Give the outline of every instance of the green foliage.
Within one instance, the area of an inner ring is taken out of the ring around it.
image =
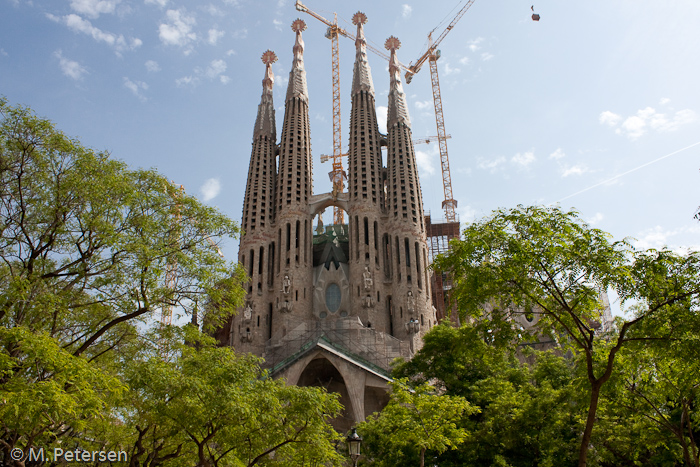
[[[398,460],[402,459],[407,463],[414,463],[417,456],[420,460],[420,466],[424,465],[425,451],[430,450],[440,453],[448,449],[454,449],[467,438],[468,432],[458,424],[462,417],[479,411],[462,397],[436,393],[434,388],[426,383],[412,388],[407,386],[407,380],[399,379],[391,383],[392,392],[389,404],[380,414],[375,414],[359,425],[358,430],[364,438],[370,454],[370,465],[383,466],[395,465]]]
[[[470,317],[484,320],[501,344],[525,333],[518,322],[518,315],[536,315],[538,321],[529,337],[546,336],[580,356],[585,364],[585,377],[588,382],[589,407],[584,430],[580,442],[579,467],[586,465],[601,390],[613,373],[616,354],[625,346],[635,342],[671,341],[685,325],[697,328],[700,293],[700,256],[694,251],[682,257],[668,250],[635,251],[626,240],[614,242],[607,233],[592,228],[580,219],[576,212],[564,212],[557,208],[521,207],[496,211],[491,217],[467,227],[462,240],[452,242],[449,255],[436,259],[434,267],[450,274],[454,282],[452,294],[463,320]],[[623,302],[637,302],[638,306],[629,320],[621,322],[607,334],[596,329],[601,320],[600,292],[613,289]]]
[[[12,448],[74,449],[127,451],[132,466],[168,466],[339,465],[340,459],[333,446],[338,437],[327,422],[341,410],[336,396],[315,388],[287,387],[283,381],[270,379],[259,367],[259,360],[219,347],[195,327],[158,326],[156,321],[162,308],[173,307],[204,322],[206,332],[221,326],[242,301],[245,273],[239,265],[225,262],[212,245],[238,234],[236,222],[182,192],[153,170],[132,170],[106,153],[93,151],[58,131],[50,121],[36,117],[29,109],[11,106],[0,97],[0,464],[23,466],[31,462],[10,460]]]
[[[135,433],[133,453],[138,453],[138,445],[155,436],[163,445],[152,445],[141,454],[142,458],[163,456],[180,451],[181,462],[200,465],[313,465],[327,463],[336,465],[342,460],[333,448],[338,436],[327,422],[342,410],[337,396],[321,389],[287,386],[283,380],[273,380],[260,370],[258,358],[248,355],[236,355],[229,347],[217,347],[212,339],[202,335],[192,328],[185,328],[183,338],[176,350],[177,358],[169,362],[157,357],[140,360],[130,368],[127,380],[132,389],[133,404],[126,407],[123,417],[129,421],[129,425],[152,430],[143,434]]]
[[[578,394],[573,363],[550,352],[536,352],[521,347],[516,354],[516,350],[489,344],[481,326],[466,324],[458,328],[447,325],[436,326],[425,336],[423,348],[410,361],[400,364],[395,371],[398,376],[407,377],[418,383],[429,381],[449,394],[462,396],[481,411],[462,418],[459,424],[471,434],[458,450],[428,454],[436,457],[436,464],[444,466],[482,465],[535,466],[562,466],[575,464],[577,439],[582,427],[579,415],[586,410]],[[525,358],[529,364],[520,361]]]
[[[241,283],[244,274],[239,268],[222,260],[209,244],[209,240],[238,234],[236,224],[214,209],[203,205],[192,197],[181,195],[164,177],[151,170],[129,170],[124,163],[111,159],[107,153],[90,150],[56,130],[51,122],[36,117],[27,109],[10,106],[0,99],[0,271],[0,325],[7,327],[23,326],[32,331],[45,332],[74,354],[98,355],[137,333],[136,324],[169,304],[191,313],[204,296],[211,296],[218,306],[219,315],[207,320],[215,324],[232,312],[232,307],[242,296],[241,288],[232,285]],[[167,268],[175,269],[174,284],[166,283]]]

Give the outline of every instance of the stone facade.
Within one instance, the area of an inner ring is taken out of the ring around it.
[[[363,29],[366,17],[359,12],[353,19],[357,26],[356,56],[353,73],[352,104],[348,150],[348,193],[312,194],[312,165],[308,93],[303,59],[305,22],[296,19],[292,27],[296,35],[280,142],[276,137],[271,64],[276,58],[271,51],[262,55],[266,66],[262,97],[255,126],[244,204],[239,260],[250,276],[245,305],[218,335],[221,342],[263,357],[274,376],[286,377],[288,384],[321,385],[340,393],[346,412],[334,423],[341,432],[383,407],[389,399],[386,392],[390,363],[396,357],[410,358],[421,346],[423,336],[437,321],[431,298],[426,236],[421,193],[406,102],[401,83],[396,51],[401,43],[394,37],[386,42],[391,54],[388,135],[379,134],[372,77],[367,58]],[[347,225],[312,226],[315,217],[329,206],[340,206],[347,214]],[[380,148],[387,145],[386,166]]]

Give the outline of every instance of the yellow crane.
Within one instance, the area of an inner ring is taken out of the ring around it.
[[[169,237],[169,242],[180,245],[182,243],[181,234],[181,224],[182,220],[181,211],[181,199],[185,193],[184,185],[177,185],[171,180],[171,184],[167,184],[165,188],[166,192],[170,195],[174,202],[171,213],[173,217],[172,228]],[[176,255],[172,254],[167,257],[165,276],[165,287],[171,291],[175,290],[178,274],[178,261]],[[161,311],[160,322],[164,325],[168,325],[172,324],[172,313],[173,307],[172,303],[164,303],[161,307]],[[216,243],[207,235],[205,238],[211,248],[216,251],[221,258],[225,257]]]
[[[437,39],[433,40],[432,35],[434,30],[428,34],[428,49],[414,63],[410,64],[406,72],[405,77],[407,84],[411,82],[412,78],[421,68],[425,61],[429,61],[437,129],[444,191],[444,199],[442,206],[445,211],[447,222],[455,222],[457,203],[453,196],[446,139],[446,135],[437,65],[437,61],[440,57],[440,52],[437,47],[476,0],[468,0]]]
[[[339,47],[338,40],[339,34],[348,37],[352,37],[348,32],[338,26],[337,19],[337,14],[334,14],[334,21],[332,22],[303,5],[300,0],[296,0],[296,10],[305,12],[322,22],[328,27],[326,37],[331,40],[332,60],[333,126],[333,156],[321,155],[321,162],[325,162],[332,159],[332,170],[328,173],[333,186],[333,195],[334,197],[343,192],[346,175],[343,169],[342,162],[342,157],[347,157],[347,154],[342,152],[342,141],[340,95]],[[336,206],[334,209],[334,224],[344,224],[344,219],[343,210]]]
[[[413,76],[419,71],[427,59],[430,64],[432,88],[436,118],[444,193],[445,198],[442,204],[448,222],[456,222],[456,212],[457,202],[453,197],[446,139],[449,138],[445,130],[437,67],[437,61],[440,56],[440,51],[436,48],[476,0],[469,0],[458,12],[447,27],[436,40],[432,41],[432,31],[428,34],[429,44],[427,51],[411,66],[400,65],[406,72],[406,82],[410,83]],[[299,0],[296,0],[295,8],[299,11],[304,12],[324,23],[328,28],[326,35],[332,42],[333,109],[333,170],[329,173],[333,186],[334,194],[341,193],[344,187],[345,174],[342,167],[342,157],[348,155],[342,153],[341,144],[340,109],[339,56],[338,37],[341,35],[355,41],[355,36],[339,26],[337,22],[337,14],[334,13],[334,21],[332,22],[310,9]],[[389,61],[389,56],[367,43],[367,49]],[[342,210],[336,207],[334,211],[334,217],[335,223],[342,223],[343,216]],[[323,154],[320,161],[325,162],[332,158]],[[415,143],[428,143],[429,139],[413,141]],[[353,22],[357,21],[354,16]]]

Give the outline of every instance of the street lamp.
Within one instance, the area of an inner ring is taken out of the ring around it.
[[[350,435],[346,439],[348,446],[350,456],[353,461],[353,467],[357,467],[357,461],[360,456],[360,446],[362,442],[362,437],[356,433],[356,428],[353,427]]]
[[[407,330],[409,333],[416,334],[419,332],[420,328],[420,324],[418,320],[414,318],[411,318],[410,320],[406,325]]]

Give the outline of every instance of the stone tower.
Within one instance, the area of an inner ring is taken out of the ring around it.
[[[243,352],[250,352],[263,357],[273,376],[285,377],[289,384],[320,385],[339,393],[346,412],[334,424],[342,432],[386,405],[390,365],[396,357],[409,358],[421,347],[422,337],[436,322],[427,270],[427,247],[420,188],[405,96],[403,92],[396,51],[401,43],[392,36],[385,45],[391,52],[387,136],[378,131],[374,88],[366,51],[363,27],[368,18],[359,11],[352,19],[358,30],[351,96],[352,105],[348,150],[348,192],[313,194],[311,144],[309,122],[309,99],[304,66],[302,33],[307,27],[299,18],[291,26],[296,35],[280,140],[277,145],[272,89],[274,53],[268,51],[262,56],[266,67],[262,96],[254,129],[252,149],[245,196],[239,259],[250,276],[245,305],[218,335],[221,341]],[[338,206],[347,212],[348,224],[312,227],[314,217],[330,206]],[[386,168],[382,160],[382,146],[387,146]]]

